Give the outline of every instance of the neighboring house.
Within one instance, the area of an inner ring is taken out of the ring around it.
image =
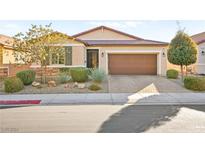
[[[205,74],[205,32],[201,32],[203,33],[199,33],[191,36],[192,40],[193,39],[197,45],[198,49],[197,55],[197,59],[196,63],[188,66],[191,69],[189,69],[191,73],[198,74]],[[169,69],[173,68],[178,70],[179,71],[180,71],[180,67],[176,65],[171,64],[168,62],[167,68]],[[184,66],[184,70],[185,72],[185,68]]]
[[[66,52],[61,54],[51,53],[49,57],[49,62],[48,71],[50,75],[55,74],[59,68],[79,67],[98,68],[105,70],[106,74],[127,75],[131,74],[140,75],[166,75],[167,65],[166,49],[169,43],[163,42],[143,39],[136,36],[125,33],[105,26],[101,26],[68,37],[65,43],[60,44],[66,48]],[[32,64],[30,67],[40,72],[40,66],[36,64]],[[8,63],[14,60],[8,60],[8,59],[3,57],[3,63]],[[13,56],[8,56],[13,59]]]
[[[15,61],[15,59],[13,55],[13,51],[12,44],[13,40],[12,37],[11,37],[4,35],[0,34],[0,76],[14,76],[18,71],[23,70],[29,68],[29,66],[27,65],[19,65],[19,63]]]
[[[203,33],[196,34],[192,36],[191,36],[194,41],[195,41],[198,46],[197,61],[194,65],[195,68],[194,68],[197,74],[205,74],[205,32],[201,32]]]

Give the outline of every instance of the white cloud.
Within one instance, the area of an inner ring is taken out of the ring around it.
[[[120,22],[114,21],[98,21],[100,22],[96,21],[89,22],[90,25],[96,26],[100,26],[102,25],[114,28],[124,29],[125,28],[135,28],[139,25],[145,23],[142,21],[118,21]]]

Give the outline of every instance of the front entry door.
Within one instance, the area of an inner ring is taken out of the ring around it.
[[[99,50],[97,49],[87,49],[87,67],[90,68],[98,68],[99,60]]]

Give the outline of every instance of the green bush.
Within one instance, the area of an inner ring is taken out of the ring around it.
[[[91,79],[96,82],[100,83],[105,79],[106,75],[104,70],[98,69],[96,69],[92,71],[91,74]]]
[[[97,84],[93,84],[89,86],[88,89],[94,91],[100,90],[102,88]]]
[[[60,73],[62,73],[70,75],[70,68],[59,68]]]
[[[4,88],[5,92],[10,93],[18,92],[19,91],[23,89],[24,87],[23,83],[19,78],[15,77],[8,77],[10,78],[6,78],[4,81]]]
[[[20,78],[24,85],[28,85],[32,84],[32,83],[35,79],[35,75],[36,75],[35,71],[31,70],[26,70],[18,72],[17,72],[16,76],[19,78]]]
[[[204,91],[205,89],[205,77],[185,77],[184,80],[184,84],[185,88],[196,91]]]
[[[167,70],[166,74],[167,78],[173,79],[177,79],[178,77],[178,71],[173,69],[169,69],[171,70]]]
[[[62,73],[61,72],[58,76],[58,78],[59,82],[63,84],[68,82],[72,79],[71,78],[68,74]]]
[[[72,78],[73,81],[76,82],[86,82],[88,79],[88,70],[85,68],[74,68],[70,69],[70,74]]]

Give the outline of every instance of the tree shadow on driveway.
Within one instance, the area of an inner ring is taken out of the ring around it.
[[[110,117],[110,118],[101,125],[101,127],[98,132],[105,133],[138,133],[143,132],[153,127],[157,127],[164,124],[165,122],[169,121],[174,117],[176,116],[180,109],[180,106],[162,105],[141,105],[143,106],[135,105],[128,105],[130,106],[124,108]]]

